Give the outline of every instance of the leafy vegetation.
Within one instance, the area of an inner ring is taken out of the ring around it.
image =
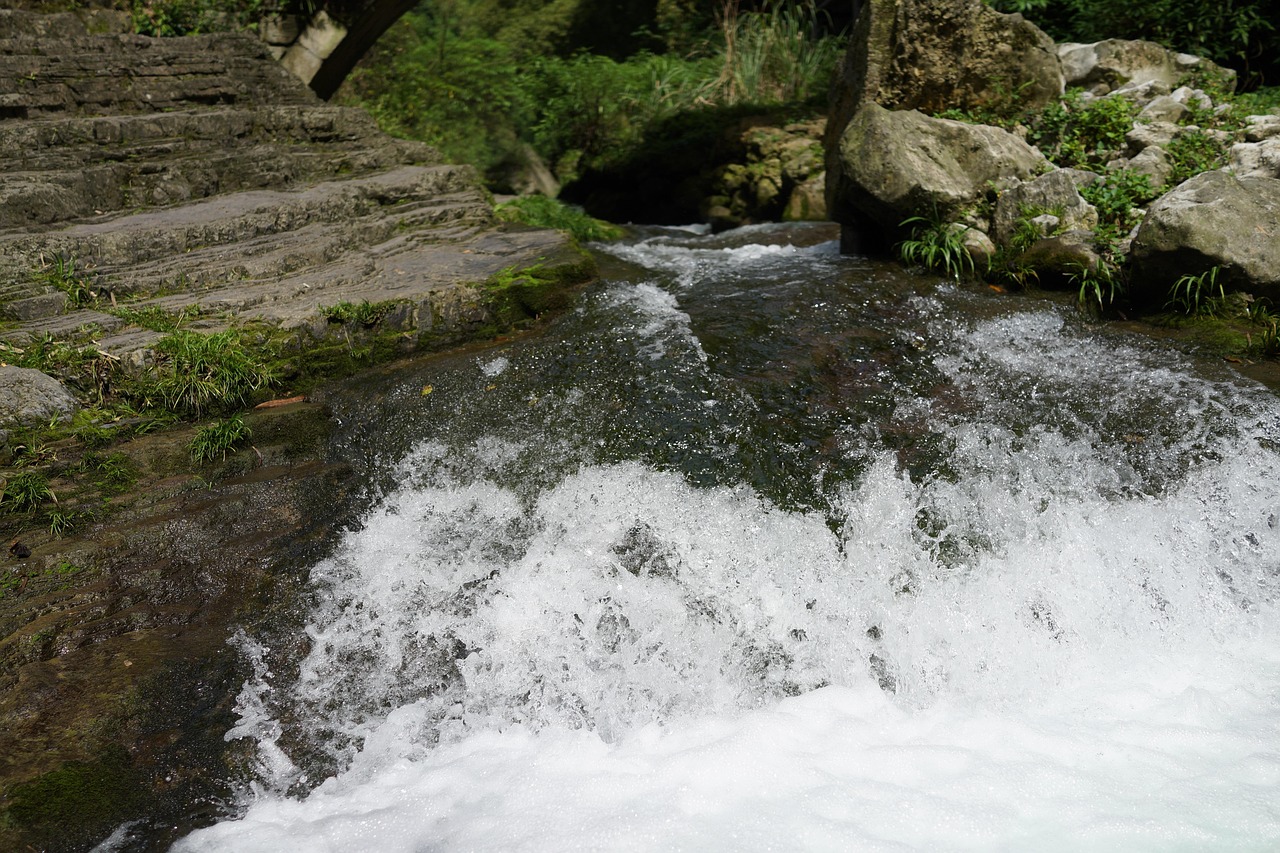
[[[1086,100],[1082,90],[1072,89],[1059,101],[1049,105],[1031,119],[1028,140],[1034,144],[1054,163],[1063,167],[1096,168],[1115,158],[1126,146],[1125,136],[1131,129],[1138,110],[1134,103],[1124,98],[1106,98]]]
[[[1070,274],[1069,278],[1078,288],[1078,301],[1082,308],[1099,316],[1122,297],[1125,291],[1125,283],[1122,271],[1104,260],[1092,267],[1080,265]]]
[[[96,302],[98,297],[89,277],[83,270],[77,269],[76,259],[72,255],[58,254],[38,270],[35,275],[37,279],[64,292],[72,306],[80,307]]]
[[[133,0],[130,7],[131,19],[135,32],[144,35],[164,37],[189,35],[254,27],[264,12],[266,4],[261,0]]]
[[[41,473],[34,471],[25,471],[14,476],[4,483],[0,496],[0,504],[6,511],[19,513],[32,512],[39,509],[47,502],[56,502],[56,497],[49,485],[47,478]]]
[[[496,188],[507,189],[505,176],[530,146],[564,182],[593,167],[626,161],[641,144],[648,131],[675,116],[743,104],[821,103],[844,42],[826,34],[815,0],[767,0],[746,11],[737,0],[725,2],[714,20],[701,4],[671,0],[648,6],[647,36],[611,40],[621,51],[602,50],[599,41],[573,28],[572,15],[556,17],[555,10],[588,9],[586,2],[540,3],[535,0],[454,0],[420,6],[390,30],[337,94],[338,101],[365,106],[388,132],[434,144],[450,159],[475,164]],[[645,19],[637,4],[623,3],[619,13]],[[512,6],[531,15],[524,22],[511,18]]]
[[[331,306],[321,306],[320,312],[329,322],[370,327],[374,325],[391,311],[394,303],[390,302],[371,303],[367,299],[357,303],[343,301]]]
[[[538,195],[520,197],[498,205],[495,209],[498,220],[516,222],[538,227],[553,228],[568,232],[578,241],[587,242],[614,240],[622,236],[623,230],[619,227],[592,217],[579,209],[557,200]]]
[[[1176,186],[1194,175],[1227,165],[1228,151],[1226,146],[1206,133],[1199,131],[1185,131],[1176,135],[1167,147],[1166,152],[1173,169],[1168,182],[1169,186]]]
[[[951,278],[957,279],[974,273],[974,262],[963,242],[964,227],[947,222],[936,214],[932,216],[917,216],[909,218],[900,223],[901,227],[911,229],[913,235],[899,244],[899,252],[903,261],[909,264],[917,264],[928,269],[942,272]]]
[[[1096,208],[1099,216],[1099,225],[1096,232],[1100,243],[1111,246],[1129,232],[1139,219],[1138,208],[1156,196],[1147,175],[1128,169],[1119,169],[1108,172],[1097,181],[1079,188],[1081,196]]]
[[[226,419],[215,422],[199,429],[190,446],[192,458],[197,463],[209,462],[219,459],[225,460],[228,453],[232,452],[237,445],[247,441],[252,433],[241,415],[237,414]]]
[[[1226,297],[1222,283],[1218,281],[1219,267],[1215,266],[1205,272],[1197,275],[1184,275],[1179,278],[1171,289],[1167,306],[1190,316],[1215,314],[1226,301]]]
[[[160,340],[155,347],[158,361],[155,378],[136,384],[131,394],[146,406],[161,404],[173,411],[199,416],[210,411],[226,410],[246,403],[251,393],[272,384],[276,378],[258,355],[247,350],[234,330],[207,335],[189,331],[178,331]]]

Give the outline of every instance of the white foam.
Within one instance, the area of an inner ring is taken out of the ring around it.
[[[838,536],[817,516],[781,512],[744,490],[699,490],[636,465],[586,468],[527,507],[507,490],[482,481],[402,490],[320,572],[334,581],[334,605],[318,620],[299,698],[314,724],[363,742],[345,771],[301,802],[277,796],[254,803],[243,819],[194,834],[180,850],[465,850],[1072,849],[1267,848],[1280,841],[1280,710],[1280,625],[1276,605],[1280,473],[1273,455],[1244,445],[1233,459],[1200,468],[1162,498],[1106,498],[1105,475],[1086,450],[1051,432],[1029,441],[1024,456],[1003,452],[1001,436],[974,434],[955,453],[989,476],[953,484],[909,482],[885,456],[845,498],[845,527]],[[427,638],[463,641],[459,682],[436,695],[402,696],[406,648]],[[921,510],[943,515],[981,546],[948,560],[917,524]],[[1073,489],[1042,507],[1031,474],[1057,457],[1085,467]],[[355,721],[323,711],[335,694],[367,697]],[[459,584],[481,578],[484,592],[460,601]]]

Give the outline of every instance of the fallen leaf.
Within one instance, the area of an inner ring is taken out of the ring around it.
[[[306,401],[305,395],[299,395],[293,397],[266,401],[255,406],[254,409],[265,409],[278,407]]]
[[[994,291],[998,293],[1004,293],[1006,292],[1005,288],[997,285],[989,284],[989,288]]]
[[[434,390],[432,385],[424,385],[421,390],[421,396],[425,397],[431,394]]]

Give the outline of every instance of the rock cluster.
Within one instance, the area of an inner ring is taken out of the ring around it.
[[[1222,110],[1194,80],[1230,89],[1235,74],[1199,57],[1173,52],[1151,42],[1112,39],[1094,44],[1055,44],[1020,16],[999,14],[977,0],[869,0],[863,7],[841,74],[826,142],[828,209],[843,226],[846,251],[886,251],[903,236],[900,222],[921,214],[956,223],[964,242],[978,259],[1002,252],[1049,284],[1071,270],[1096,269],[1104,252],[1129,256],[1135,300],[1160,301],[1179,275],[1218,268],[1223,286],[1280,298],[1280,237],[1276,201],[1280,194],[1280,116],[1250,116],[1238,135],[1194,124]],[[1025,132],[925,115],[948,110],[980,115],[997,98],[1016,92],[1018,108],[1033,108],[1057,97],[1065,87],[1081,88],[1080,104],[1120,98],[1126,103],[1114,113],[1136,116],[1123,144],[1090,170],[1054,168],[1026,138]],[[1122,171],[1145,177],[1156,196],[1138,227],[1114,245],[1103,245],[1097,235],[1099,212],[1086,201],[1087,188]],[[1223,152],[1223,168],[1190,179],[1177,153],[1193,148]]]
[[[720,167],[712,183],[712,194],[705,203],[713,229],[764,221],[826,220],[824,163],[821,140],[825,131],[826,120],[819,120],[793,123],[781,127],[767,126],[750,128],[740,135],[743,157],[739,161]]]

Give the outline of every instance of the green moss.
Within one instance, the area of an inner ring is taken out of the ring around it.
[[[53,845],[63,849],[98,839],[120,822],[132,816],[143,795],[145,778],[133,765],[124,747],[113,744],[104,750],[96,760],[89,762],[71,761],[28,782],[18,784],[8,790],[3,820],[10,828],[19,830],[31,843]]]

